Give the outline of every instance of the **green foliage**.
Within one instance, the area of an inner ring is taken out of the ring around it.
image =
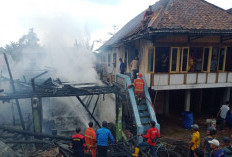
[[[23,51],[28,50],[32,50],[40,47],[38,43],[39,39],[36,33],[34,33],[33,28],[30,28],[28,34],[24,35],[20,38],[18,42],[11,42],[11,44],[7,44],[4,49],[6,53],[10,54],[11,55],[13,60],[16,61],[16,62],[21,60],[22,59],[22,55]]]

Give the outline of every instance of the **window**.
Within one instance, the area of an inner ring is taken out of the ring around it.
[[[210,68],[210,72],[216,72],[217,71],[218,61],[218,56],[219,48],[213,47],[212,52],[212,56]]]
[[[108,53],[108,66],[110,66],[111,62],[111,55],[112,54]]]
[[[209,72],[210,70],[210,66],[211,52],[211,48],[207,47],[205,48],[204,49],[203,53],[202,68],[202,72]]]
[[[188,67],[188,71],[193,72],[201,72],[202,67],[202,63],[203,49],[202,47],[191,47],[190,49],[189,60]]]
[[[172,47],[171,49],[170,62],[170,72],[179,72],[179,62],[180,48],[176,47]]]
[[[128,56],[128,50],[125,50],[124,58],[126,59],[124,59],[125,69],[127,69]]]
[[[218,71],[224,72],[223,71],[225,70],[225,66],[226,54],[226,49],[227,48],[224,47],[220,48],[220,49],[218,57]]]
[[[231,73],[232,69],[232,47],[228,47],[227,49],[226,58],[225,71],[230,71]]]
[[[115,52],[113,55],[113,66],[116,67],[117,59],[117,54]]]
[[[169,72],[169,66],[170,48],[168,47],[156,47],[155,50],[155,71],[156,73],[163,72]]]
[[[153,48],[149,48],[148,51],[148,61],[147,68],[147,72],[152,73],[154,72],[154,56],[155,52],[154,54],[155,49]]]
[[[147,72],[152,73],[168,72],[173,73],[182,72],[186,72],[188,71],[189,55],[189,47],[171,47],[173,48],[167,47],[152,47],[148,49],[148,57],[147,68]]]
[[[179,71],[183,72],[187,72],[188,70],[188,64],[189,52],[189,48],[187,47],[185,47],[180,50],[182,50],[181,55],[181,70]]]

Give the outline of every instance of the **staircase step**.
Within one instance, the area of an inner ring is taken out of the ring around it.
[[[139,111],[143,111],[147,110],[147,106],[145,105],[139,105],[137,106]]]
[[[146,99],[142,99],[141,102],[141,103],[145,104],[143,103],[146,103]]]
[[[149,130],[151,126],[148,124],[149,125],[144,125],[144,131],[145,131]]]
[[[145,118],[141,118],[141,123],[144,124],[150,123],[150,118],[148,117],[143,117]]]
[[[144,117],[149,116],[149,112],[147,111],[145,111],[141,112],[143,111],[139,112],[139,114],[141,118]]]

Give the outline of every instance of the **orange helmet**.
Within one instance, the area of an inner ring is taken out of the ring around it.
[[[142,73],[137,73],[137,76],[141,78],[143,77]]]

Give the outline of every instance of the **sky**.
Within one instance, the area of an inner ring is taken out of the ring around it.
[[[101,40],[104,42],[110,38],[109,32],[112,33],[118,31],[113,29],[113,25],[117,25],[119,29],[125,25],[130,20],[138,14],[145,10],[149,5],[154,4],[158,0],[1,0],[0,11],[0,47],[4,46],[12,41],[17,41],[23,35],[27,33],[29,28],[34,28],[35,33],[37,33],[41,45],[46,45],[49,41],[58,39],[59,38],[64,38],[67,45],[72,45],[75,40],[80,40],[84,39],[89,40],[91,45],[96,40]],[[232,0],[206,0],[224,9],[232,8]],[[95,49],[102,44],[95,42]]]

